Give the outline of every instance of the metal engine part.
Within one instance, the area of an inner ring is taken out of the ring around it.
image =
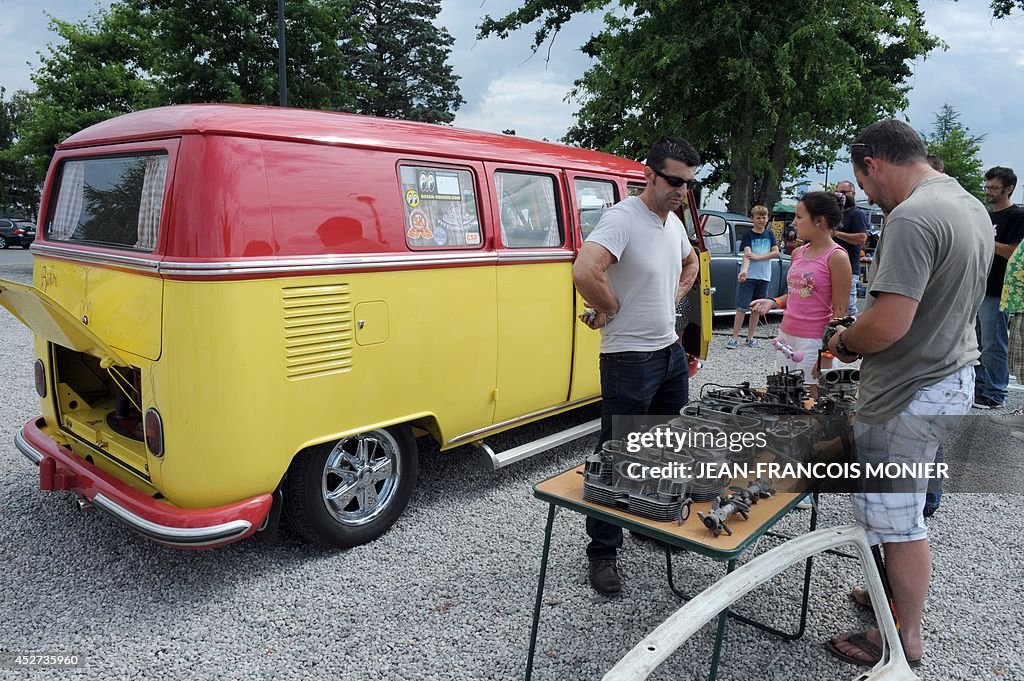
[[[723,531],[731,537],[732,533],[725,522],[733,515],[739,513],[744,519],[748,519],[749,505],[734,495],[727,497],[718,497],[713,501],[710,512],[706,515],[698,511],[698,516],[703,523],[712,533],[717,538]]]
[[[822,372],[818,382],[819,394],[819,403],[825,413],[831,413],[851,415],[855,412],[860,373],[858,369],[846,368],[833,368]]]
[[[692,468],[693,458],[685,454],[645,448],[635,453],[626,452],[622,441],[610,441],[602,447],[602,452],[588,457],[584,468],[583,499],[592,503],[619,508],[656,521],[664,522],[677,521],[682,515],[692,479],[685,473]],[[632,472],[642,472],[671,465],[678,475],[671,477],[656,477],[648,475],[629,475],[631,464],[640,464]]]
[[[790,372],[785,366],[782,371],[767,375],[767,393],[771,401],[802,407],[808,395],[805,389],[805,378],[801,369]]]
[[[749,507],[758,503],[760,499],[768,498],[774,495],[776,491],[771,485],[770,481],[763,479],[759,479],[748,484],[746,488],[735,486],[729,488],[734,494],[730,496],[737,497]]]

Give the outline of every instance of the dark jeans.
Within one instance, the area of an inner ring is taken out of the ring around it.
[[[678,342],[655,352],[629,352],[602,354],[600,358],[602,397],[602,425],[598,448],[612,438],[612,418],[618,416],[676,415],[688,401],[688,363],[685,351]],[[591,541],[587,548],[587,557],[592,560],[615,558],[617,549],[622,546],[623,537],[622,528],[587,516],[586,529]]]
[[[941,477],[936,477],[929,480],[928,489],[926,495],[925,508],[938,509],[942,497],[943,487],[943,481]],[[936,464],[944,462],[944,446],[940,444],[937,450],[934,461]]]

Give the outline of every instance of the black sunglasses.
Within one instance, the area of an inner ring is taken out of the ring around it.
[[[699,183],[695,180],[687,180],[674,176],[665,174],[658,170],[650,166],[647,166],[658,176],[665,180],[672,187],[678,188],[686,186],[694,190]]]

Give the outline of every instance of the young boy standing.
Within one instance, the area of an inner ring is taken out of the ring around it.
[[[735,349],[738,345],[739,335],[745,314],[749,310],[751,315],[748,328],[746,347],[757,348],[758,344],[754,337],[760,314],[750,308],[751,301],[766,298],[771,277],[771,259],[779,257],[779,249],[773,231],[765,228],[768,222],[768,209],[762,205],[755,205],[750,212],[754,228],[742,236],[741,247],[743,254],[743,263],[737,278],[736,312],[732,337],[726,344],[727,349]]]

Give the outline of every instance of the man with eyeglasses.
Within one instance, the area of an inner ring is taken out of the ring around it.
[[[844,179],[836,184],[836,191],[844,195],[846,199],[843,209],[842,222],[833,235],[836,239],[837,243],[847,251],[852,270],[852,279],[847,314],[852,315],[857,314],[857,287],[860,281],[861,271],[861,265],[860,256],[861,248],[868,241],[868,220],[864,213],[856,204],[856,191],[852,182]],[[840,316],[837,310],[835,316]]]
[[[594,313],[579,316],[590,328],[601,330],[600,365],[602,400],[602,422],[597,451],[613,437],[613,416],[677,415],[688,400],[688,361],[675,329],[675,307],[695,283],[699,263],[680,218],[675,214],[687,199],[689,186],[693,183],[701,159],[691,143],[671,135],[656,141],[649,150],[645,172],[646,185],[642,193],[624,200],[604,212],[581,248],[572,270],[575,286]],[[590,583],[602,595],[617,595],[622,589],[615,556],[623,541],[622,528],[588,516],[585,527],[591,540],[587,548]]]
[[[993,409],[1002,407],[1006,398],[1009,379],[1008,350],[1008,331],[1009,315],[999,309],[1008,258],[1012,255],[1016,247],[1024,238],[1024,209],[1011,203],[1010,199],[1015,189],[1017,178],[1012,168],[997,166],[986,171],[984,189],[994,231],[995,255],[988,275],[986,294],[977,318],[976,330],[979,347],[981,351],[981,365],[977,371],[974,407],[980,409]]]
[[[850,362],[862,355],[853,458],[862,465],[931,464],[939,447],[970,407],[974,390],[974,367],[979,356],[973,324],[985,292],[985,276],[994,254],[990,220],[983,205],[951,177],[938,173],[926,162],[926,150],[920,135],[904,121],[884,120],[865,127],[849,150],[859,186],[888,216],[875,253],[864,310],[849,328],[839,326],[828,347],[840,361]],[[893,604],[906,657],[911,666],[918,666],[923,655],[922,616],[932,570],[927,527],[923,518],[928,479],[912,478],[865,480],[851,497],[854,515],[873,545],[882,544]],[[883,654],[878,630],[834,636],[824,644],[833,657],[872,668]]]

